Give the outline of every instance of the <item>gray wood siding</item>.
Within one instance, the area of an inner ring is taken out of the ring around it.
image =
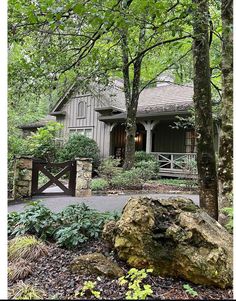
[[[157,152],[168,152],[179,153],[177,152],[184,153],[185,151],[185,131],[182,129],[172,129],[169,125],[171,124],[169,123],[160,122],[155,128],[153,132],[153,147],[152,151]]]
[[[95,99],[95,97],[91,95],[81,95],[77,94],[68,101],[64,106],[62,110],[66,112],[66,116],[61,117],[57,116],[57,121],[63,124],[65,126],[61,132],[61,137],[66,140],[68,138],[70,129],[88,128],[92,128],[92,137],[97,143],[100,149],[101,157],[109,156],[110,140],[110,126],[105,124],[105,123],[98,120],[99,113],[94,110],[98,105],[99,100]],[[86,110],[86,114],[85,118],[78,118],[77,113],[77,109],[79,101],[84,101],[86,105],[85,104]]]
[[[113,129],[111,133],[111,153],[114,157],[115,153],[115,149],[118,148],[124,148],[125,146],[125,126],[120,124],[117,124]]]

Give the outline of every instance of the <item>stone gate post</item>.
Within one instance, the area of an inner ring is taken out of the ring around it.
[[[90,184],[91,186],[92,172],[92,159],[88,158],[76,158],[76,188],[75,195],[76,197],[91,196],[91,189]]]
[[[32,178],[33,158],[29,156],[21,156],[15,158],[14,166],[14,170],[13,191],[13,196],[14,200],[23,198],[24,197],[31,197]]]

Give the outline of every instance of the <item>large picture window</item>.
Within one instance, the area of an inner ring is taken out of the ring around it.
[[[86,114],[86,103],[83,101],[79,101],[77,108],[77,117],[80,118],[85,118]]]
[[[92,128],[71,128],[69,131],[70,134],[77,133],[81,135],[83,135],[89,138],[92,138]]]
[[[185,142],[186,150],[187,153],[195,153],[197,151],[196,148],[196,135],[194,130],[189,130],[191,131],[187,131],[186,134]]]

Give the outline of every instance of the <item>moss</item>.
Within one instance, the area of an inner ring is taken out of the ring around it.
[[[130,256],[128,259],[128,263],[130,266],[142,269],[143,268],[151,268],[151,264],[150,263],[147,259],[147,258],[135,256]]]

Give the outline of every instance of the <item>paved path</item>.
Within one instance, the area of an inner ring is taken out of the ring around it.
[[[46,196],[33,198],[33,200],[42,200],[42,204],[43,204],[50,209],[55,212],[59,212],[60,211],[67,206],[73,204],[79,204],[84,203],[90,207],[97,210],[101,212],[108,211],[121,211],[124,206],[129,198],[133,195],[134,196],[141,195],[145,195],[153,197],[165,198],[174,197],[184,197],[189,198],[193,200],[195,204],[199,204],[199,195],[179,194],[131,194],[129,195],[110,195],[102,196],[80,197],[62,196],[58,195],[50,196]],[[9,203],[8,212],[16,211],[18,212],[23,211],[27,201],[19,203],[20,202]]]

